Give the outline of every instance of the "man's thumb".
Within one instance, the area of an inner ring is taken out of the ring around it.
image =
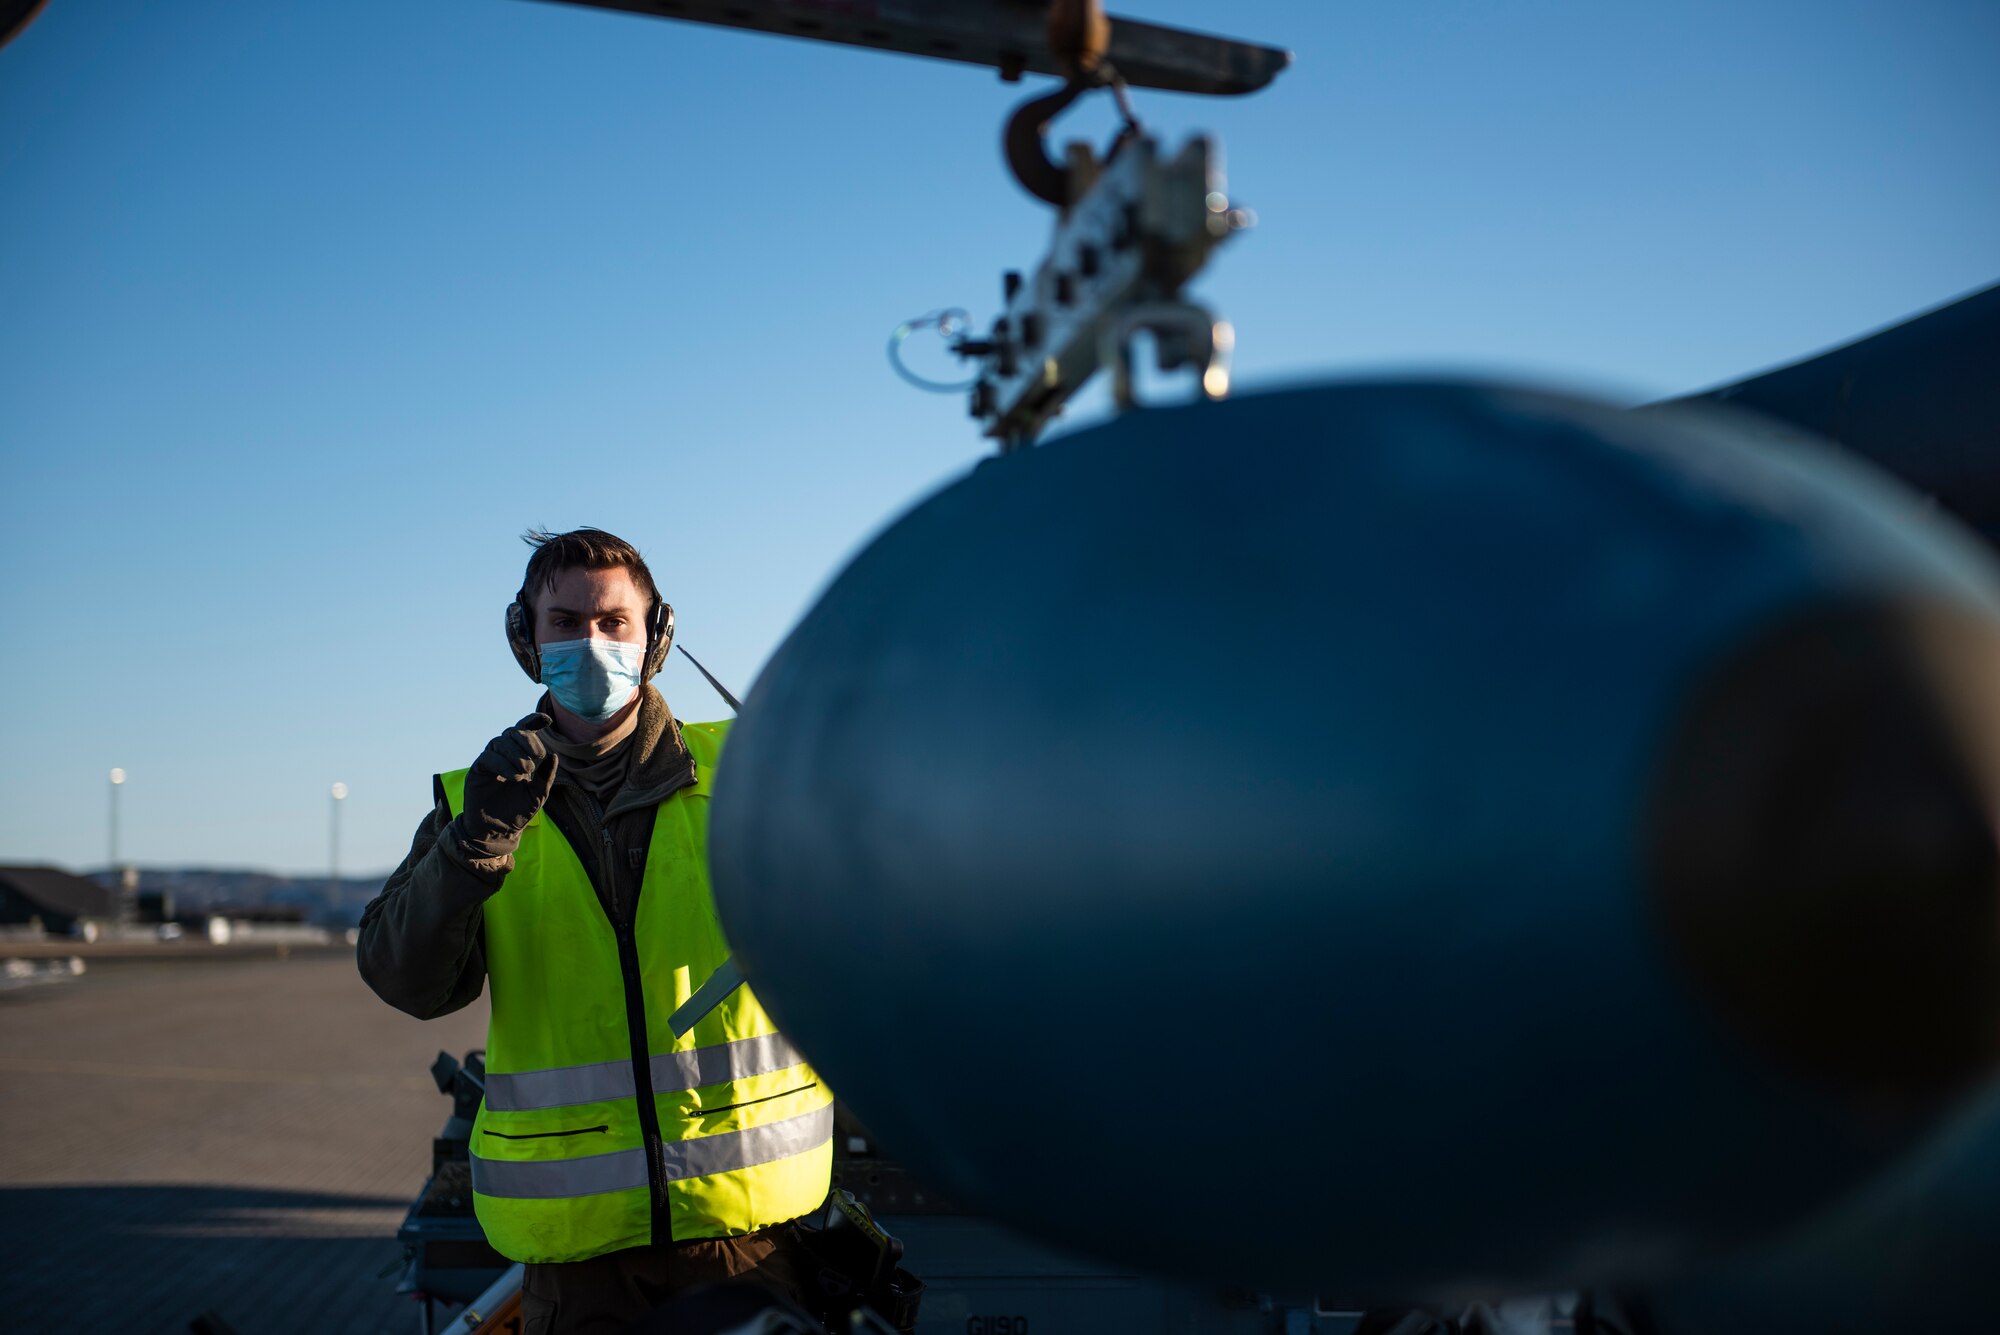
[[[550,726],[553,719],[548,715],[538,711],[526,716],[517,723],[516,728],[524,732],[541,730]]]

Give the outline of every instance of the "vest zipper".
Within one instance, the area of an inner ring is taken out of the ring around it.
[[[608,1124],[589,1127],[545,1132],[508,1134],[487,1130],[482,1133],[487,1136],[515,1140],[522,1140],[544,1138],[556,1138],[595,1133],[608,1133],[609,1128]]]
[[[650,1044],[646,1023],[641,969],[633,924],[643,877],[634,887],[629,919],[618,889],[618,871],[615,845],[608,821],[602,816],[602,808],[585,796],[598,820],[602,853],[600,864],[605,881],[605,899],[618,947],[626,1009],[636,1099],[651,1187],[651,1231],[654,1242],[673,1240],[668,1197],[664,1153],[651,1077]]]
[[[814,1081],[801,1086],[758,1098],[714,1107],[685,1106],[682,1110],[683,1114],[692,1117],[705,1117],[733,1111],[805,1092],[818,1087],[818,1082]]]
[[[600,838],[597,852],[575,837],[557,820],[558,829],[583,861],[597,864],[595,876],[589,864],[583,868],[615,933],[625,1001],[637,1107],[651,1186],[651,1235],[654,1242],[673,1241],[665,1157],[651,1076],[650,1045],[646,1024],[643,985],[634,926],[643,885],[644,852],[634,849],[637,871],[630,906],[623,904],[618,894],[618,872],[615,845],[603,805],[581,789],[565,786],[598,826]],[[696,780],[692,765],[681,781],[660,796],[661,803]]]

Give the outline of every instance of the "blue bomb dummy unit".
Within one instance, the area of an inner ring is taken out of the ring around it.
[[[1867,467],[1748,415],[1685,408],[1639,413],[1504,386],[1410,382],[1334,384],[1130,415],[1042,447],[989,460],[900,519],[858,556],[786,641],[746,702],[714,800],[712,865],[725,926],[767,1004],[866,1124],[917,1173],[975,1211],[1135,1266],[1340,1301],[1658,1282],[1701,1260],[1781,1235],[1885,1168],[1993,1068],[2000,961],[1992,820],[2000,771],[2000,583],[1984,545]]]

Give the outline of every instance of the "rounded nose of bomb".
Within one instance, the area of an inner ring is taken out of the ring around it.
[[[2000,681],[2000,658],[1990,620],[1959,609],[1861,597],[1811,606],[1750,638],[1693,690],[1661,766],[1651,811],[1651,879],[1668,948],[1707,1005],[1773,1065],[1885,1116],[1907,1113],[1965,1088],[1989,1070],[2000,1042],[2000,904],[2000,849],[1995,849],[1992,696]]]
[[[1461,383],[1324,386],[1136,415],[982,465],[896,522],[855,559],[787,640],[748,701],[719,774],[711,849],[719,909],[763,1002],[892,1153],[962,1204],[1054,1241],[1155,1271],[1349,1300],[1574,1285],[1651,1275],[1790,1225],[1879,1170],[1993,1061],[1995,953],[1993,652],[2000,600],[1984,551],[1877,475],[1745,419],[1621,411],[1569,398]]]

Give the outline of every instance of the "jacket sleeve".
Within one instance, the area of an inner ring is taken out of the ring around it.
[[[356,958],[361,976],[383,1001],[419,1019],[435,1018],[461,1009],[481,995],[485,973],[482,927],[484,901],[499,888],[512,867],[513,857],[476,857],[462,845],[447,805],[441,801],[419,826],[409,854],[387,880],[380,894],[366,906],[359,928]]]

